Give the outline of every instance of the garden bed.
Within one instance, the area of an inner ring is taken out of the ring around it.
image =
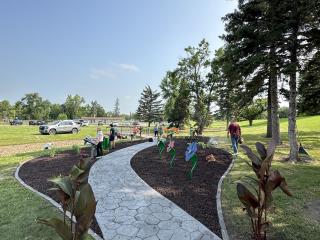
[[[90,152],[90,148],[82,148],[80,154],[75,153],[75,151],[69,150],[58,153],[53,157],[46,156],[33,159],[25,163],[20,169],[19,173],[19,177],[28,185],[40,192],[50,197],[56,201],[59,201],[54,191],[49,191],[48,189],[52,188],[53,184],[47,180],[55,176],[62,175],[68,175],[72,167],[79,162],[80,158],[84,156],[89,156]],[[109,153],[117,150],[147,141],[145,140],[138,140],[131,142],[123,142],[116,144],[116,149],[110,151]],[[102,237],[102,234],[95,218],[91,227],[93,231]],[[94,158],[90,163],[90,168],[96,160]]]
[[[169,161],[169,155],[164,153],[161,161],[159,155],[157,146],[148,148],[136,154],[131,161],[132,167],[141,178],[153,188],[161,194],[175,203],[211,230],[216,234],[221,237],[220,227],[218,217],[216,206],[216,194],[219,180],[230,164],[232,160],[232,156],[227,152],[223,150],[215,148],[198,149],[198,154],[199,163],[193,174],[192,180],[187,180],[187,171],[191,169],[191,163],[184,160],[184,154],[186,150],[188,141],[187,139],[175,139],[176,151],[176,159],[174,167],[170,170]],[[208,163],[206,160],[206,156],[211,154],[215,155],[216,161]]]

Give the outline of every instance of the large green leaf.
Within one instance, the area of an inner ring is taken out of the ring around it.
[[[79,168],[83,170],[87,170],[88,167],[90,162],[91,158],[82,158],[84,159],[80,159],[78,166]]]
[[[77,179],[80,175],[84,173],[85,171],[81,169],[75,165],[74,165],[71,170],[70,173],[70,175],[73,180]]]
[[[80,189],[80,193],[77,200],[77,204],[75,206],[74,213],[77,218],[83,215],[83,214],[88,206],[91,205],[96,202],[95,199],[94,194],[90,185],[88,183],[83,185],[82,185]]]
[[[89,228],[93,220],[94,215],[96,210],[96,206],[97,202],[95,201],[91,201],[87,203],[86,207],[82,213],[82,215],[81,216],[77,218],[76,228],[78,239],[84,239],[85,235],[86,235]]]
[[[73,237],[71,232],[69,226],[65,224],[64,223],[62,220],[55,218],[51,218],[49,219],[37,219],[37,222],[51,227],[54,228],[58,235],[64,240],[72,240]]]
[[[60,189],[71,197],[73,196],[73,191],[72,182],[70,178],[71,177],[66,176],[64,177],[56,177],[48,180],[51,182],[52,182],[57,185]]]
[[[256,146],[257,151],[259,154],[261,158],[261,159],[265,159],[267,156],[267,151],[264,145],[265,144],[263,144],[260,142],[256,142],[255,146]]]
[[[78,176],[78,178],[76,180],[80,185],[83,184],[89,183],[88,182],[89,173],[90,172],[86,171],[85,172]]]

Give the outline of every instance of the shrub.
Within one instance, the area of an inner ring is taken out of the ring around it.
[[[78,145],[73,145],[72,148],[72,150],[75,152],[73,153],[80,154],[80,146]]]
[[[53,157],[55,156],[57,152],[56,149],[52,147],[53,148],[47,149],[45,149],[41,155],[43,157]]]
[[[80,240],[85,239],[89,228],[92,222],[95,212],[97,203],[94,196],[92,189],[88,181],[89,162],[91,158],[81,159],[79,163],[72,168],[69,176],[61,176],[53,178],[49,180],[57,186],[49,190],[56,191],[60,203],[61,203],[64,214],[63,220],[57,218],[43,219],[37,219],[37,222],[54,228],[62,239],[73,240]],[[66,213],[68,210],[71,214],[70,219],[70,224],[66,224]],[[74,216],[76,221],[73,223]]]
[[[261,142],[256,142],[256,148],[259,155],[258,157],[247,145],[241,145],[251,162],[246,162],[253,170],[257,178],[257,179],[249,177],[247,184],[253,188],[256,194],[251,193],[249,189],[243,184],[239,182],[237,185],[237,191],[238,197],[244,206],[251,220],[252,228],[252,239],[259,240],[263,240],[267,239],[267,231],[271,224],[267,219],[267,213],[274,210],[272,193],[276,188],[280,187],[283,192],[289,196],[292,196],[284,177],[283,178],[278,170],[271,170],[271,162],[272,162],[276,147],[274,142],[270,143],[267,149],[265,147]]]

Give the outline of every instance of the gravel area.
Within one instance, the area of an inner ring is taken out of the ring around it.
[[[9,146],[0,146],[0,157],[10,156],[12,155],[30,152],[33,152],[43,150],[46,143],[32,143],[30,144],[13,145]],[[65,147],[75,145],[83,145],[83,140],[65,140],[67,141],[62,141],[52,142],[54,147],[58,148],[61,147]]]

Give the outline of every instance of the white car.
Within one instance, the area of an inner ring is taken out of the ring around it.
[[[44,125],[40,125],[39,128],[39,132],[42,134],[48,134],[53,135],[57,133],[70,133],[75,134],[79,132],[81,127],[72,120],[64,120],[62,121],[56,121],[50,124]]]
[[[112,124],[114,127],[119,126],[119,123],[117,122],[112,122]]]

